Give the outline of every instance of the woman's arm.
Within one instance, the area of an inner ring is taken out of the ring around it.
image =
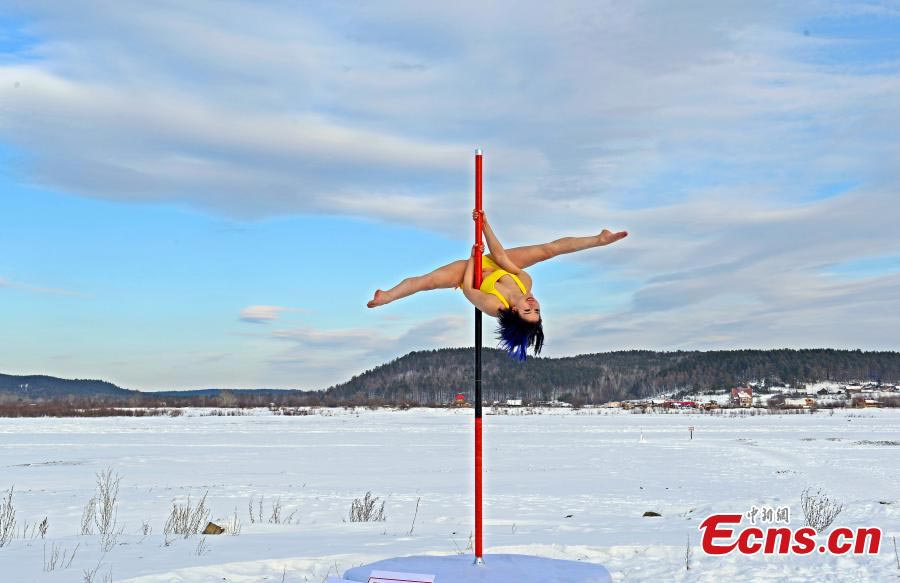
[[[487,220],[486,216],[482,211],[484,235],[493,258],[501,268],[511,273],[518,275],[521,270],[510,258],[494,233]],[[478,212],[476,209],[473,213],[473,219],[477,219]]]
[[[467,262],[462,284],[462,289],[464,292],[473,291],[478,291],[473,287],[475,254],[476,247],[480,247],[483,252],[483,244],[478,246],[473,246],[470,256]]]
[[[473,246],[472,253],[468,259],[462,285],[462,290],[466,298],[476,307],[482,312],[495,317],[498,315],[501,304],[496,298],[473,287],[475,256],[475,246]],[[483,252],[483,245],[481,245],[482,250]]]

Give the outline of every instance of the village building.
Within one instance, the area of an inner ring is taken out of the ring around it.
[[[784,401],[784,407],[789,408],[809,408],[813,407],[817,404],[815,399],[811,397],[787,397]]]
[[[737,387],[732,389],[731,400],[731,405],[742,407],[751,407],[753,403],[753,391],[751,387]]]

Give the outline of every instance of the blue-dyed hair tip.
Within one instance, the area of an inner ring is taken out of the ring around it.
[[[497,336],[499,348],[503,349],[513,358],[519,361],[525,361],[528,347],[533,347],[533,354],[539,354],[544,342],[544,335],[542,327],[542,321],[532,322],[523,319],[514,309],[501,309],[498,315],[498,321]]]

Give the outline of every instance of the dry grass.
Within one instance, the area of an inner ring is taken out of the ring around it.
[[[195,506],[189,497],[184,505],[174,502],[164,527],[167,542],[170,536],[178,536],[186,538],[200,533],[209,521],[210,510],[206,503],[208,492],[206,492]]]
[[[16,511],[13,503],[14,487],[10,487],[5,496],[0,501],[0,547],[6,546],[15,538],[16,532]]]
[[[44,545],[43,556],[43,568],[44,572],[51,572],[60,569],[68,569],[74,560],[80,544],[70,551],[66,548],[56,545],[56,543],[52,543],[50,552],[48,555],[46,544]]]
[[[380,507],[378,503],[381,498],[372,496],[372,492],[368,491],[362,498],[357,498],[352,502],[349,517],[349,522],[382,522],[386,520],[385,509],[385,502],[381,501]]]
[[[825,494],[823,490],[817,490],[813,493],[809,487],[801,493],[801,507],[803,511],[806,525],[816,529],[817,532],[824,532],[833,522],[843,509],[843,504],[839,503]]]

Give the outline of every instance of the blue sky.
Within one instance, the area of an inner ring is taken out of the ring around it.
[[[508,247],[620,227],[633,233],[623,243],[533,268],[535,291],[544,306],[548,356],[631,348],[678,349],[823,346],[896,350],[900,317],[900,141],[900,5],[874,2],[739,3],[577,2],[524,8],[510,3],[431,5],[391,2],[339,10],[281,2],[0,2],[0,169],[0,371],[108,379],[131,388],[261,387],[322,388],[411,350],[471,343],[471,311],[458,292],[436,291],[372,311],[364,307],[373,290],[466,255],[471,244],[472,149],[486,149],[486,210]]]

